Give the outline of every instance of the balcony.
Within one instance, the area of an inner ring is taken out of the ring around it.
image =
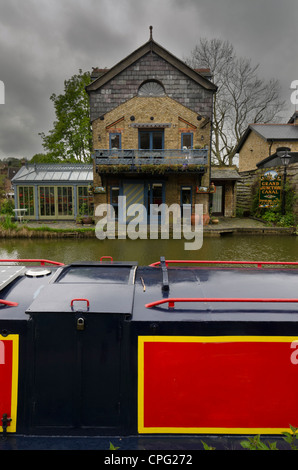
[[[196,149],[160,150],[141,150],[129,149],[125,150],[103,149],[96,149],[94,155],[96,165],[121,165],[130,166],[130,171],[135,171],[142,170],[142,166],[149,165],[166,165],[169,169],[171,165],[187,167],[190,165],[206,166],[208,162],[208,149]]]

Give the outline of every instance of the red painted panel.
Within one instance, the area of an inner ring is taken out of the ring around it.
[[[0,420],[5,412],[10,418],[11,414],[11,408],[12,386],[12,378],[13,356],[13,342],[14,341],[10,340],[0,341]],[[1,427],[1,421],[0,424]]]
[[[144,427],[155,427],[174,428],[178,427],[255,428],[287,428],[291,425],[298,426],[298,365],[291,363],[292,350],[290,342],[213,342],[209,343],[195,342],[158,342],[147,340],[144,344]]]

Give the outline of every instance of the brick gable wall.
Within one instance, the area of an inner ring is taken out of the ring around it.
[[[169,127],[165,129],[165,149],[181,149],[181,132],[193,132],[193,145],[200,147],[209,146],[210,142],[210,122],[205,125],[205,120],[197,121],[197,114],[184,106],[166,96],[162,97],[135,97],[109,112],[105,116],[105,120],[97,119],[93,122],[93,148],[109,148],[109,133],[118,132],[122,134],[122,149],[137,149],[139,144],[138,141],[138,129],[133,127],[133,122],[152,123],[169,123]],[[130,121],[131,115],[135,116],[135,122]],[[150,117],[154,118],[153,122]],[[179,119],[183,117],[183,121]]]

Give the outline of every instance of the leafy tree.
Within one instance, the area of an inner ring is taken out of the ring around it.
[[[272,79],[266,81],[258,76],[258,65],[253,65],[250,59],[237,57],[233,45],[227,41],[216,39],[209,40],[202,38],[186,60],[189,65],[194,68],[209,68],[212,74],[212,80],[219,87],[214,99],[213,118],[213,140],[212,144],[213,160],[215,164],[231,165],[235,154],[236,147],[248,125],[252,123],[263,123],[274,122],[278,117],[278,113],[284,108],[284,103],[280,97],[280,85],[278,80]]]
[[[50,98],[54,104],[56,120],[53,124],[53,128],[48,135],[40,133],[43,142],[43,146],[47,152],[47,157],[57,162],[65,161],[63,162],[89,163],[91,160],[91,152],[92,138],[90,121],[89,100],[85,88],[91,81],[90,72],[84,72],[80,69],[78,74],[74,75],[68,80],[64,81],[64,93],[59,95],[53,93]]]
[[[58,161],[56,157],[51,154],[47,154],[40,153],[36,154],[29,160],[30,165],[31,164],[35,163],[38,164],[46,164],[57,163]]]

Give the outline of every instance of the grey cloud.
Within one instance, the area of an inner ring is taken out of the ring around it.
[[[275,0],[137,0],[77,0],[0,0],[0,79],[5,83],[5,104],[0,105],[0,158],[14,156],[31,158],[35,153],[42,151],[41,140],[37,133],[51,129],[54,118],[53,105],[49,98],[52,93],[62,93],[64,82],[80,69],[91,70],[92,66],[111,67],[149,39],[149,25],[153,25],[153,35],[155,40],[180,58],[187,57],[201,36],[226,39],[233,43],[238,53],[261,64],[260,69],[265,76],[277,78],[281,81],[284,95],[289,101],[288,117],[292,112],[289,89],[291,81],[298,78],[297,64],[295,48],[296,40],[295,36],[298,8],[295,0],[286,0],[282,3]]]

